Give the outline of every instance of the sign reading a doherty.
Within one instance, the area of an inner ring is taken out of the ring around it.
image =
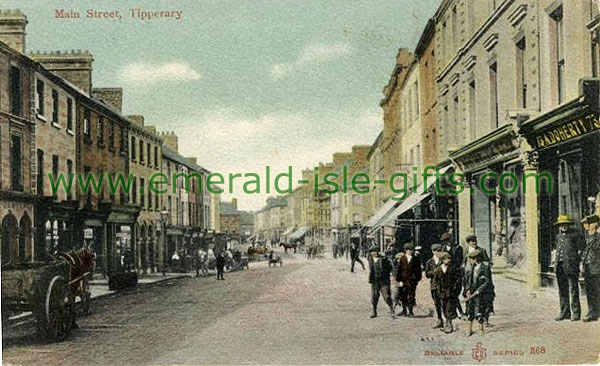
[[[545,148],[565,141],[582,136],[586,134],[600,129],[600,122],[597,114],[589,114],[573,120],[568,121],[544,131],[536,135],[536,144],[538,149]]]

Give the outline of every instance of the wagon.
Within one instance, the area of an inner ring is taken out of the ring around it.
[[[61,260],[56,262],[38,262],[18,264],[2,271],[1,289],[2,311],[2,321],[4,325],[10,316],[29,311],[33,314],[38,329],[51,339],[58,341],[63,340],[69,333],[73,327],[75,314],[74,309],[74,295],[71,290],[70,279],[71,265],[66,261]]]

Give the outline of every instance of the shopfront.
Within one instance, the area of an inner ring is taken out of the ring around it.
[[[583,81],[581,85],[581,97],[563,105],[558,108],[524,124],[520,131],[527,139],[537,158],[538,174],[544,174],[549,179],[540,179],[539,202],[539,261],[543,285],[553,284],[554,280],[552,264],[552,255],[557,228],[554,223],[559,215],[566,214],[576,223],[572,228],[580,233],[582,229],[578,223],[583,217],[598,212],[600,186],[599,165],[600,123],[598,115],[598,81]]]

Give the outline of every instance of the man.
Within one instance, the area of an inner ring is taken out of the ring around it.
[[[579,294],[579,271],[580,259],[579,255],[580,247],[580,239],[576,233],[571,230],[571,226],[573,222],[568,215],[560,215],[555,223],[559,228],[559,232],[556,236],[555,241],[556,256],[553,264],[555,271],[559,292],[560,314],[554,320],[561,321],[569,318],[573,321],[580,321],[581,312]]]
[[[430,279],[431,296],[433,300],[436,312],[437,318],[437,322],[433,329],[442,328],[444,327],[442,316],[442,305],[440,297],[438,292],[437,283],[433,279],[435,270],[441,265],[442,248],[442,244],[433,244],[431,248],[433,255],[425,264],[425,274],[426,278]]]
[[[351,262],[351,272],[355,272],[354,271],[355,262],[359,262],[362,267],[364,271],[365,270],[365,266],[360,257],[359,238],[351,238],[350,256]]]
[[[473,325],[474,321],[478,322],[482,334],[485,334],[484,325],[486,315],[489,311],[488,308],[490,303],[489,299],[493,294],[492,280],[490,267],[482,261],[482,252],[476,250],[470,252],[467,256],[469,266],[466,267],[463,282],[463,296],[467,303],[466,307],[469,323],[469,336],[473,335]]]
[[[373,246],[369,249],[370,255],[368,259],[369,269],[369,282],[371,285],[372,312],[370,316],[372,318],[377,317],[377,307],[380,295],[381,294],[389,308],[392,319],[395,318],[390,289],[390,276],[392,268],[388,260],[384,256],[380,256],[378,246]]]
[[[443,311],[446,322],[444,332],[448,334],[453,332],[452,320],[456,317],[456,312],[455,307],[461,288],[461,277],[458,267],[451,264],[452,258],[449,253],[443,253],[441,259],[442,264],[437,267],[434,271],[432,282],[436,283],[436,288],[438,292],[438,297],[441,301]]]
[[[215,264],[217,271],[217,280],[224,280],[224,275],[225,259],[223,254],[222,252],[217,255]]]
[[[597,215],[592,215],[585,218],[585,223],[587,227],[588,236],[586,240],[586,245],[583,251],[582,257],[584,281],[588,306],[588,313],[583,320],[585,322],[597,321],[600,315],[600,234],[597,232],[600,219]]]
[[[397,285],[396,288],[395,295],[393,303],[394,305],[394,309],[396,306],[400,306],[402,305],[403,295],[403,288],[402,288]],[[404,252],[397,252],[392,258],[392,269],[394,274],[396,271],[401,258],[404,256]]]
[[[413,308],[416,303],[416,290],[418,283],[422,278],[421,265],[419,258],[414,255],[414,247],[412,243],[408,243],[404,245],[405,254],[399,261],[395,276],[399,287],[402,288],[402,299],[403,309],[401,315],[406,316],[408,311],[408,317],[414,317]]]
[[[467,244],[467,254],[478,250],[481,254],[481,260],[482,262],[487,264],[491,264],[490,258],[486,250],[478,245],[477,235],[468,235],[465,240]],[[463,261],[464,268],[468,265],[468,261],[466,255]]]
[[[463,249],[457,242],[453,240],[453,236],[450,232],[446,232],[441,236],[442,248],[443,252],[448,253],[451,257],[451,263],[455,268],[461,277],[461,284],[462,282],[462,275],[464,271],[462,264],[464,260],[464,256]],[[462,307],[460,303],[459,298],[460,291],[458,291],[455,303],[456,304],[455,308],[458,313],[461,317],[465,317]]]

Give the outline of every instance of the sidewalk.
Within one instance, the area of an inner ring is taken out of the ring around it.
[[[190,272],[188,273],[166,273],[163,277],[163,273],[156,273],[143,275],[138,278],[138,285],[147,285],[180,278],[186,278],[195,276],[196,273]],[[89,281],[91,295],[91,299],[101,298],[102,297],[111,295],[119,292],[119,290],[109,290],[108,285],[108,278],[104,278],[100,277]]]

